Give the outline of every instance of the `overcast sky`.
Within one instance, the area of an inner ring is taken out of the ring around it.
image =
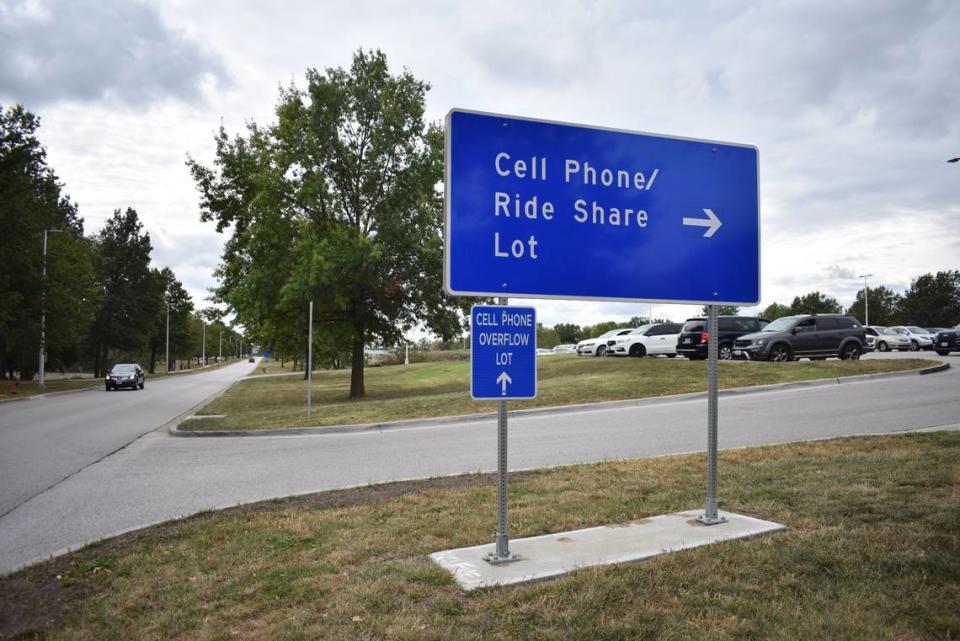
[[[209,0],[136,3],[124,0],[0,0],[0,104],[19,102],[42,117],[41,137],[51,164],[78,205],[89,233],[95,233],[115,208],[136,207],[153,239],[155,265],[171,267],[202,308],[225,239],[199,220],[197,193],[184,163],[187,153],[208,164],[213,158],[213,134],[221,122],[234,134],[248,122],[271,123],[279,85],[302,80],[307,68],[347,67],[357,48],[384,50],[395,73],[404,67],[433,86],[427,98],[428,116],[437,121],[452,107],[755,145],[761,150],[762,308],[772,302],[789,303],[795,295],[819,289],[849,306],[862,283],[857,274],[873,273],[870,283],[903,291],[919,274],[960,267],[960,165],[944,162],[960,153],[960,1],[691,2],[339,2],[311,1],[276,3]],[[586,324],[647,313],[647,304],[552,301],[535,301],[540,322]],[[688,306],[655,305],[654,315],[680,320],[699,310]]]

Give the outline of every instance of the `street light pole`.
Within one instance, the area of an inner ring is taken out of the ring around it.
[[[218,363],[222,363],[222,339],[223,333],[222,328],[219,334],[219,342],[218,359]]]
[[[166,337],[165,360],[165,373],[168,374],[170,373],[169,344],[170,320],[170,309],[169,300],[166,303]]]
[[[40,341],[39,352],[38,383],[38,389],[42,391],[45,387],[45,382],[44,378],[45,372],[45,306],[46,284],[46,260],[48,233],[61,233],[63,230],[52,230],[44,229],[42,254],[42,258],[41,307]]]
[[[864,291],[865,313],[865,318],[864,325],[869,326],[868,298],[867,278],[872,276],[872,274],[864,274],[857,277],[864,279]]]
[[[202,348],[202,356],[203,364],[205,367],[207,363],[206,354],[206,325],[204,321],[203,324]]]

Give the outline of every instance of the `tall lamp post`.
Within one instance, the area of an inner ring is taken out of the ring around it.
[[[863,278],[864,282],[864,291],[865,313],[865,320],[864,325],[869,326],[868,298],[868,293],[867,278],[872,276],[872,274],[864,274],[857,277],[859,278]]]
[[[41,305],[40,341],[39,352],[38,381],[38,389],[42,391],[45,387],[45,382],[44,378],[45,372],[45,306],[46,284],[46,262],[48,233],[62,233],[63,230],[55,229],[44,229],[42,254],[43,258],[42,262]]]
[[[166,337],[165,360],[165,374],[170,374],[169,345],[170,319],[170,306],[169,299],[166,303]]]

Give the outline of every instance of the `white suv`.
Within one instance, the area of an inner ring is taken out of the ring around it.
[[[628,334],[607,340],[607,355],[640,357],[663,354],[671,358],[677,355],[676,349],[679,335],[682,325],[678,323],[661,323],[645,325],[637,328]]]
[[[634,328],[622,328],[609,331],[596,338],[585,339],[576,344],[576,354],[581,355],[602,356],[606,352],[607,346],[607,341],[613,338],[630,333]]]

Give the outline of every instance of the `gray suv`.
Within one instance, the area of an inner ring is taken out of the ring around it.
[[[815,360],[823,360],[829,357],[838,357],[844,360],[857,360],[866,350],[866,336],[864,327],[853,317],[837,314],[799,315],[779,318],[767,325],[759,332],[742,336],[735,341],[735,354],[745,356],[752,360],[765,360],[779,362],[795,360],[805,357]]]

